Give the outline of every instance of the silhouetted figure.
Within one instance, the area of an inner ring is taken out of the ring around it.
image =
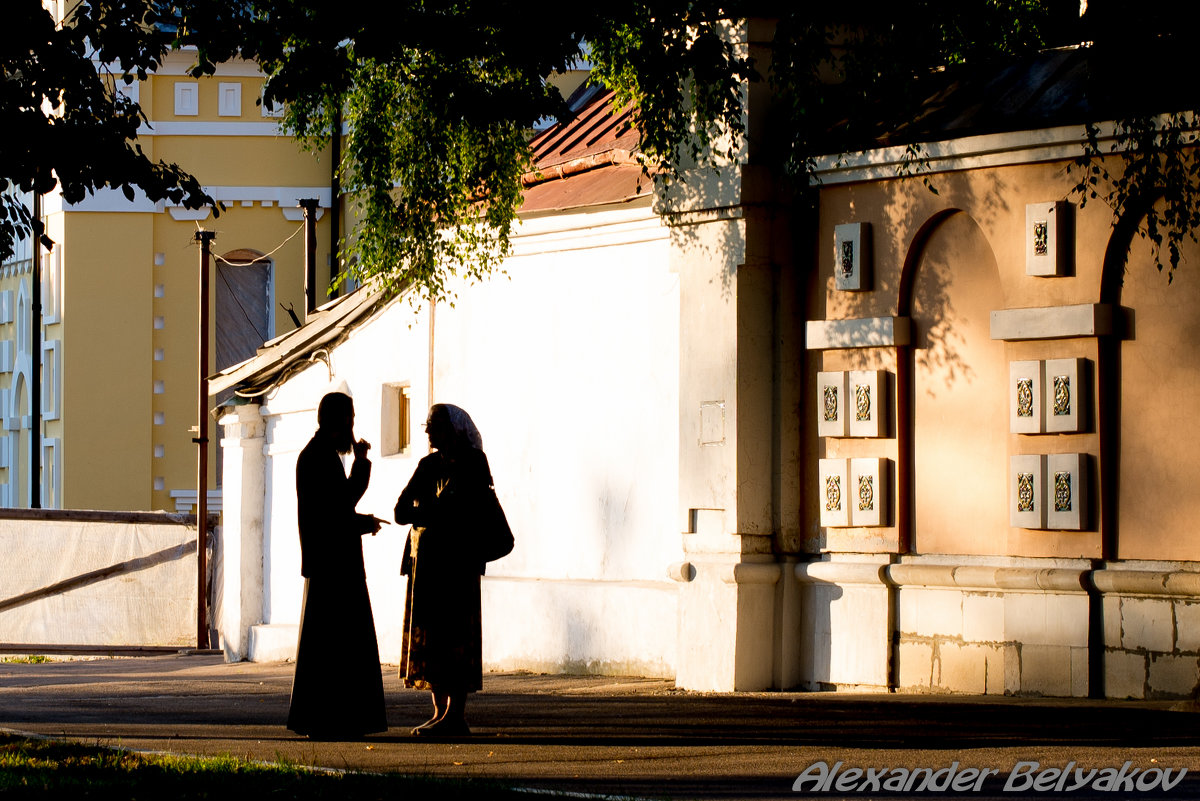
[[[405,685],[431,691],[434,717],[412,730],[415,735],[453,736],[470,734],[463,714],[467,694],[481,689],[480,577],[486,564],[472,552],[473,526],[477,523],[479,510],[491,491],[492,479],[479,432],[464,409],[448,404],[433,405],[425,425],[431,447],[436,451],[422,459],[395,506],[395,521],[412,524],[401,570],[409,577],[405,604],[404,633],[399,674]]]
[[[354,508],[368,486],[371,464],[365,456],[370,446],[365,440],[354,441],[353,429],[354,412],[351,397],[341,393],[326,394],[318,407],[318,430],[299,456],[296,469],[297,517],[301,550],[301,572],[305,579],[295,673],[287,728],[315,739],[348,739],[387,730],[377,641],[364,570],[361,536],[379,531],[380,521],[372,516],[357,513]],[[340,455],[354,451],[354,461],[348,478]]]

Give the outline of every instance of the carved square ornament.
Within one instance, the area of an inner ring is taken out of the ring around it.
[[[1069,275],[1074,251],[1073,242],[1073,229],[1071,217],[1071,205],[1063,201],[1050,201],[1027,205],[1025,230],[1026,246],[1026,275],[1047,277]]]
[[[887,382],[887,371],[865,370],[849,371],[848,378],[850,401],[854,406],[848,422],[849,436],[874,438],[886,436],[888,429],[887,423],[890,415],[885,402]]]
[[[834,232],[834,267],[835,287],[842,291],[867,291],[871,289],[870,272],[870,224],[865,222],[838,224]]]
[[[817,393],[818,415],[817,428],[819,437],[846,437],[849,430],[849,421],[851,414],[847,408],[847,399],[848,375],[844,372],[817,372]]]
[[[1014,361],[1009,364],[1010,377],[1009,381],[1010,433],[1034,434],[1043,432],[1043,417],[1042,404],[1043,382],[1042,361]]]
[[[1047,517],[1045,477],[1047,456],[1036,454],[1029,455],[1015,455],[1011,457],[1008,481],[1008,493],[1010,513],[1010,525],[1017,528],[1039,529],[1044,528]]]
[[[1052,454],[1046,457],[1047,463],[1049,506],[1046,525],[1048,529],[1063,530],[1083,530],[1087,525],[1088,458],[1086,454],[1072,453],[1068,454]]]
[[[819,460],[819,482],[818,493],[820,512],[820,524],[824,527],[845,527],[850,525],[850,511],[855,494],[849,490],[849,460],[841,458]]]
[[[1044,369],[1046,389],[1045,431],[1055,433],[1077,433],[1085,430],[1087,417],[1088,381],[1088,360],[1080,358],[1046,360]]]
[[[850,514],[850,525],[871,527],[888,525],[888,512],[890,493],[890,461],[885,458],[850,458],[850,483],[855,493],[854,502]]]

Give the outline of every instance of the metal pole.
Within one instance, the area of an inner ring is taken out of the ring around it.
[[[210,243],[217,233],[200,229],[195,232],[195,239],[201,243],[199,271],[199,319],[198,332],[199,376],[197,437],[193,440],[198,446],[197,491],[197,558],[198,567],[197,588],[197,649],[209,648],[209,638],[207,614],[207,520],[208,446],[208,377],[209,349],[208,344]]]
[[[35,186],[33,197],[33,239],[31,281],[31,393],[30,400],[31,424],[30,437],[31,451],[29,480],[30,498],[30,508],[41,508],[41,360],[41,330],[42,312],[40,255],[42,250],[41,241],[45,231],[41,222],[42,210],[41,195]]]
[[[305,231],[305,280],[306,318],[314,312],[317,306],[316,295],[316,211],[320,199],[301,199],[297,201],[303,210],[303,215]]]
[[[331,162],[331,208],[330,231],[330,287],[334,287],[341,270],[339,241],[340,237],[341,189],[339,172],[341,159],[342,117],[340,106],[335,111],[334,131],[331,140],[332,153]],[[342,294],[339,290],[338,295]]]

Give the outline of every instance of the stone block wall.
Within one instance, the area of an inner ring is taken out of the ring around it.
[[[1132,563],[1126,562],[1095,572],[1093,581],[1104,593],[1102,608],[1104,628],[1104,671],[1105,693],[1108,697],[1143,699],[1194,697],[1200,689],[1200,596],[1200,575],[1191,563]]]
[[[976,588],[936,588],[920,586],[897,587],[899,611],[897,689],[902,691],[1063,696],[1086,696],[1088,691],[1087,653],[1088,613],[1087,595],[1081,592],[1073,594]]]
[[[1081,560],[995,559],[964,557],[907,557],[890,564],[885,557],[838,554],[797,566],[805,623],[801,657],[801,686],[811,689],[892,689],[908,692],[1087,697],[1094,689],[1111,698],[1181,698],[1194,696],[1200,689],[1200,564],[1116,562],[1097,568]],[[1095,609],[1102,615],[1103,654],[1092,654],[1089,639]],[[1091,663],[1102,658],[1103,687],[1090,687]]]

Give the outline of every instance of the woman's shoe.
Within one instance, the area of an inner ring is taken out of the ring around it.
[[[471,732],[465,721],[461,718],[449,718],[445,717],[428,725],[424,725],[414,728],[412,732],[415,736],[438,737],[459,737],[470,736]]]
[[[441,718],[436,714],[428,720],[412,729],[411,732],[414,735],[420,735],[425,733],[428,729],[436,724]]]

